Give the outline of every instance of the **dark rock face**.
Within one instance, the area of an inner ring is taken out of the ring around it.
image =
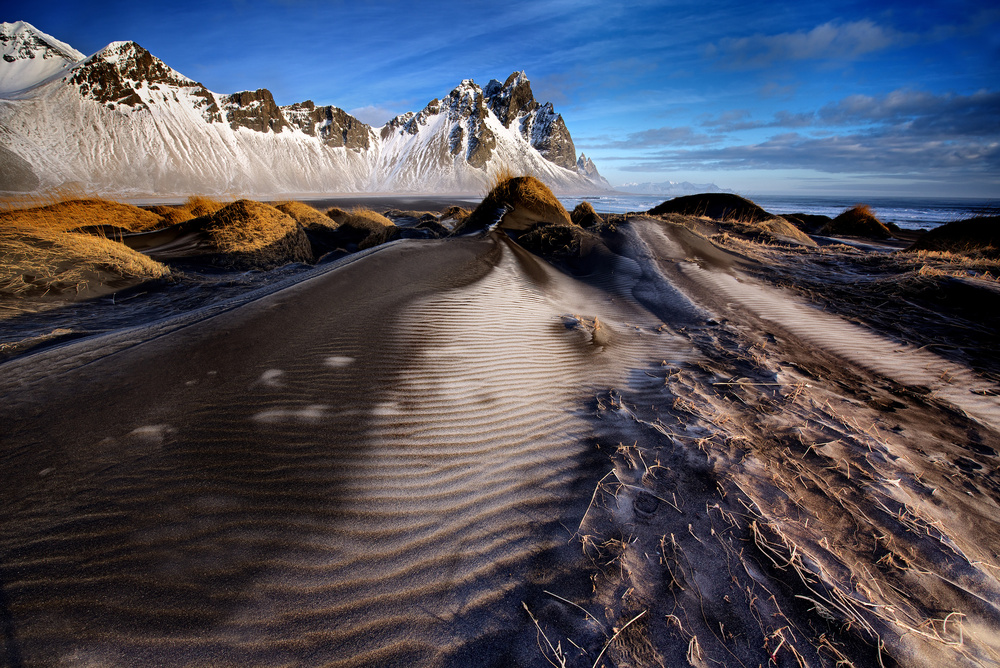
[[[528,79],[523,72],[516,72],[511,74],[502,85],[496,80],[491,81],[484,90],[488,106],[507,128],[520,119],[519,131],[525,139],[549,161],[564,168],[575,170],[577,166],[576,150],[568,130],[561,116],[555,113],[551,102],[541,105],[534,99]]]
[[[310,100],[280,108],[290,125],[301,130],[308,135],[320,137],[324,144],[331,147],[346,147],[359,152],[371,148],[371,127],[341,109],[331,105],[318,107]]]
[[[0,48],[9,52],[4,55],[4,61],[9,62],[15,62],[19,60],[40,58],[47,60],[53,58],[60,58],[70,61],[76,60],[73,54],[66,51],[56,44],[52,44],[31,30],[17,29],[20,23],[15,23],[8,29],[0,30]]]
[[[515,72],[508,77],[504,84],[500,85],[498,81],[492,80],[484,90],[484,95],[487,99],[489,107],[504,125],[509,128],[518,115],[531,113],[538,109],[540,105],[534,99],[528,79],[523,72]]]
[[[125,106],[148,111],[148,106],[136,91],[146,85],[151,91],[163,88],[186,89],[191,95],[202,99],[198,104],[203,116],[209,122],[221,122],[221,116],[213,96],[202,84],[187,80],[133,41],[111,45],[74,70],[68,81],[77,86],[81,94],[104,104],[110,108]]]
[[[465,80],[443,100],[433,100],[419,113],[408,112],[389,121],[380,131],[382,139],[387,139],[396,133],[417,134],[421,126],[426,126],[433,115],[448,114],[449,132],[442,141],[442,159],[463,154],[469,165],[482,169],[491,158],[497,146],[497,137],[486,121],[491,112],[507,128],[515,128],[544,157],[554,164],[578,172],[575,146],[561,116],[555,113],[551,104],[541,105],[534,99],[529,81],[523,72],[514,72],[502,83],[494,79],[482,90],[472,80]]]
[[[278,134],[289,125],[281,111],[274,101],[272,94],[266,89],[259,89],[255,91],[244,91],[225,96],[223,100],[223,106],[231,127],[235,129],[242,127],[259,132],[265,132],[272,131]]]
[[[576,155],[575,146],[561,115],[555,113],[551,104],[546,102],[533,116],[527,117],[522,127],[522,134],[530,138],[531,144],[547,159],[557,165],[571,170],[576,168]]]

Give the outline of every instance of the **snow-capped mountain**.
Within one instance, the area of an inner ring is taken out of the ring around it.
[[[608,189],[612,189],[611,184],[604,177],[600,175],[593,161],[582,153],[577,161],[577,167],[580,172],[585,175],[593,181],[602,185]]]
[[[588,192],[611,189],[587,159],[577,162],[574,145],[563,120],[550,105],[535,102],[525,73],[514,73],[503,83],[493,80],[483,89],[467,79],[441,100],[432,100],[422,111],[398,116],[377,131],[335,106],[316,106],[311,100],[279,107],[267,89],[220,95],[177,72],[134,42],[115,42],[89,57],[22,22],[0,27],[4,50],[0,73],[0,191],[30,191],[69,185],[91,192],[154,195],[200,193],[256,195],[374,191],[480,192],[500,168],[537,176],[561,193]]]
[[[707,193],[730,193],[734,191],[722,188],[713,183],[705,184],[696,184],[685,181],[681,182],[666,181],[657,183],[627,183],[613,187],[615,190],[634,194],[651,195],[680,196]]]
[[[7,95],[32,87],[61,74],[77,63],[85,59],[84,55],[70,46],[36,29],[28,23],[20,22],[0,24],[0,52],[3,63],[0,67],[0,95]]]

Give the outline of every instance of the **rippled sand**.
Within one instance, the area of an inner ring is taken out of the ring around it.
[[[0,520],[0,608],[6,661],[12,665],[499,665],[681,665],[834,664],[986,665],[1000,658],[996,463],[1000,402],[971,370],[842,319],[741,273],[741,262],[661,223],[635,220],[571,275],[498,236],[400,242],[323,267],[270,294],[37,353],[0,366],[4,516]]]

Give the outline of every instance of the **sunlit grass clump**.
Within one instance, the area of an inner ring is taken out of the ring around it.
[[[68,200],[42,206],[4,211],[0,213],[0,227],[30,227],[37,230],[66,231],[83,228],[115,228],[128,232],[139,232],[157,228],[164,225],[163,219],[156,214],[138,207],[100,198]]]
[[[78,293],[104,286],[121,286],[133,281],[167,277],[171,272],[166,266],[111,239],[91,234],[59,231],[50,227],[0,226],[0,295],[15,296],[36,296],[69,292]]]
[[[549,188],[537,178],[530,176],[513,177],[504,169],[495,178],[489,193],[471,214],[455,228],[457,233],[469,232],[486,229],[497,224],[502,228],[516,231],[525,230],[539,223],[572,225],[572,221],[568,213]]]
[[[217,210],[206,218],[202,228],[215,252],[219,255],[219,263],[228,266],[250,268],[270,268],[291,262],[311,262],[313,258],[310,245],[302,227],[291,217],[272,206],[250,200],[239,200]]]

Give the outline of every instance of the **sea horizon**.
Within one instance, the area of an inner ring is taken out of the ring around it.
[[[781,215],[796,213],[834,217],[858,203],[869,205],[882,222],[895,224],[904,230],[932,229],[951,222],[984,215],[995,215],[1000,209],[1000,198],[955,198],[896,196],[799,195],[770,195],[742,196],[754,202],[770,213]],[[620,213],[646,211],[677,196],[667,195],[643,195],[627,193],[607,193],[590,196],[559,196],[560,201],[570,210],[582,201],[588,201],[598,213]]]

